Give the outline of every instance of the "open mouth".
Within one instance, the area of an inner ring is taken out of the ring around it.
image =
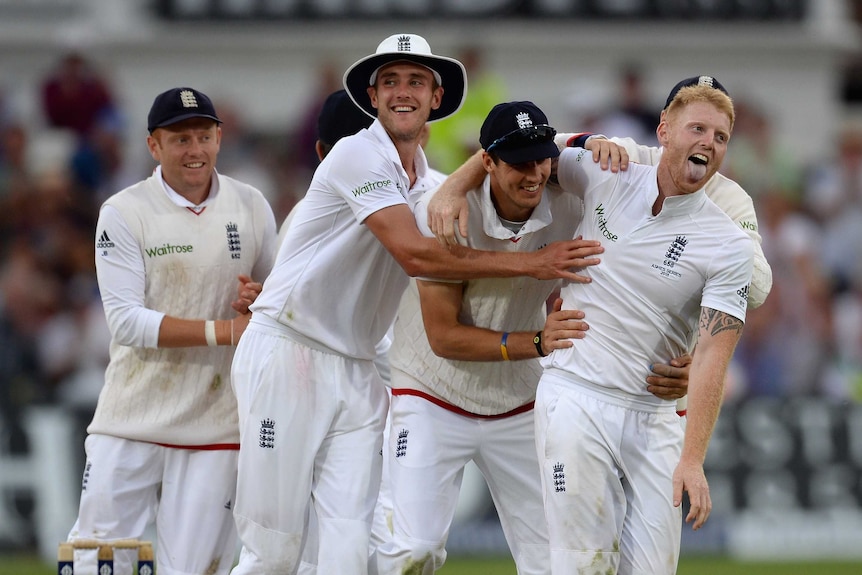
[[[694,154],[688,158],[689,164],[689,175],[694,181],[698,181],[704,178],[707,172],[708,158],[702,154]]]

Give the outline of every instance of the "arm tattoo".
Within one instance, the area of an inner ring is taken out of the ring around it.
[[[723,331],[730,330],[736,331],[737,335],[741,334],[744,325],[742,321],[737,318],[720,311],[709,308],[702,308],[700,319],[700,329],[710,332],[713,336]]]

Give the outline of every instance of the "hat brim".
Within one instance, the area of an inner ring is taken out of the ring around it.
[[[546,159],[559,157],[560,151],[552,139],[547,141],[537,142],[528,146],[519,146],[508,149],[498,147],[494,147],[493,151],[502,161],[513,165],[536,161],[542,161]]]
[[[223,123],[220,119],[212,115],[196,113],[190,113],[175,117],[148,128],[149,133],[158,128],[162,128],[193,118],[204,118],[213,120],[218,124]]]
[[[376,69],[385,64],[398,61],[411,61],[432,69],[440,75],[444,92],[440,107],[431,111],[428,121],[431,122],[443,119],[457,112],[463,104],[466,93],[467,83],[466,72],[462,64],[457,60],[441,56],[428,56],[405,52],[376,54],[363,58],[352,65],[344,74],[343,81],[345,89],[355,104],[371,117],[377,118],[377,109],[373,107],[367,91],[371,75]]]

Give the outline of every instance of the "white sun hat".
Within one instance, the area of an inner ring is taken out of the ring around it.
[[[429,122],[445,118],[455,113],[461,108],[466,94],[467,80],[465,68],[458,60],[451,58],[432,54],[429,44],[422,36],[405,33],[392,35],[381,42],[374,54],[364,57],[355,63],[345,72],[343,80],[345,89],[355,103],[370,116],[377,117],[377,111],[372,105],[366,89],[374,83],[378,69],[385,64],[404,60],[417,63],[428,68],[435,74],[435,78],[444,89],[441,106],[430,113]]]

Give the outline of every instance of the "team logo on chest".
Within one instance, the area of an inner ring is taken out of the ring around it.
[[[226,225],[226,232],[228,248],[232,259],[241,259],[241,243],[237,224],[233,222],[229,222]]]
[[[680,235],[673,240],[666,250],[662,264],[653,264],[651,267],[660,271],[661,276],[666,277],[673,277],[678,278],[682,275],[673,269],[680,260],[688,243],[688,239],[684,235]]]

